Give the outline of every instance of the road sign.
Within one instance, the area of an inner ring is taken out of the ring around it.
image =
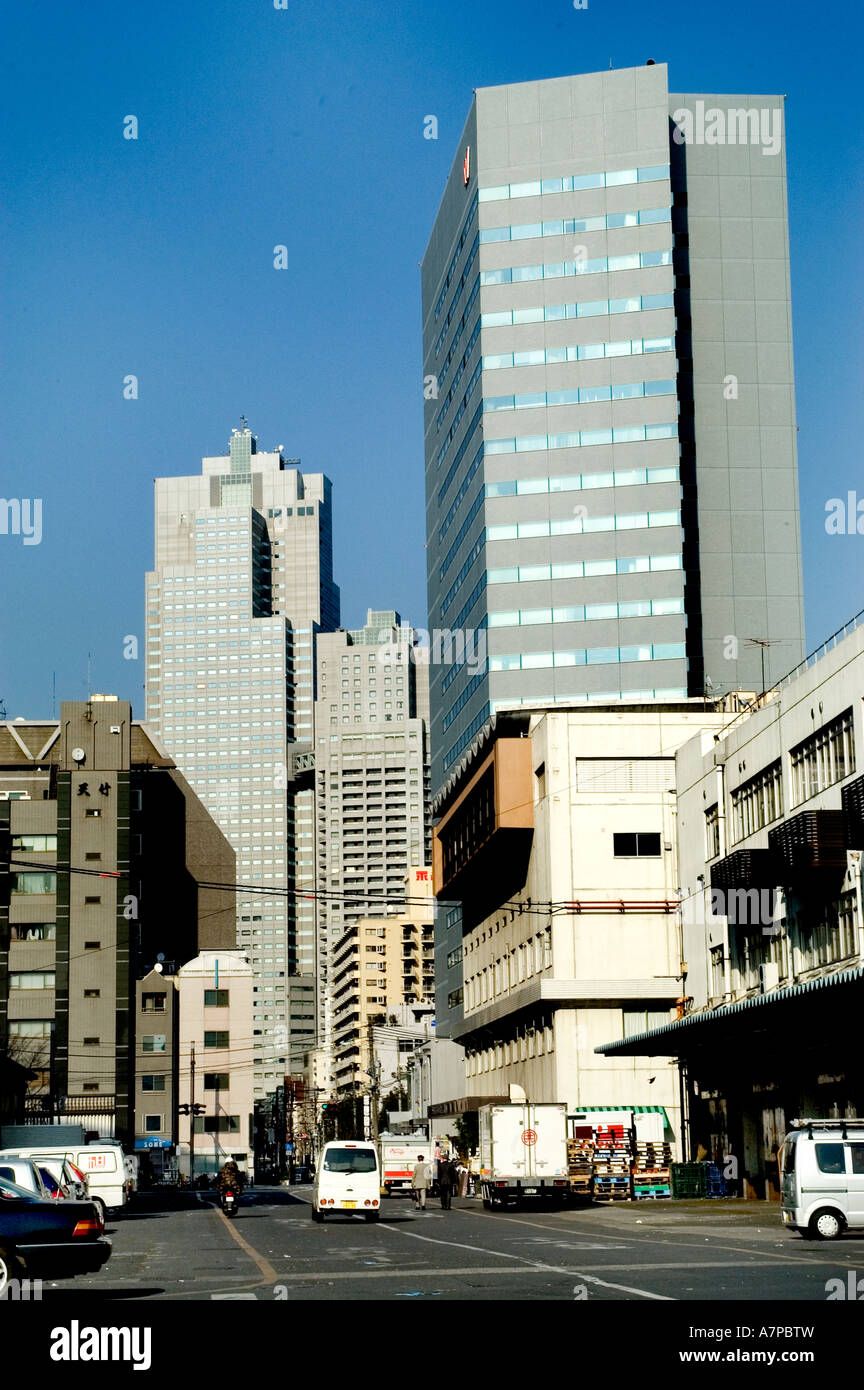
[[[294,1150],[294,1144],[288,1141],[285,1145],[285,1149],[286,1153],[292,1153]]]
[[[521,1137],[523,1145],[528,1146],[534,1146],[537,1142],[537,1133],[532,1129],[527,1129],[522,1133]]]

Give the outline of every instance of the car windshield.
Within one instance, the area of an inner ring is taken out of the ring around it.
[[[325,1156],[323,1166],[324,1172],[346,1174],[373,1173],[376,1169],[377,1165],[375,1153],[369,1150],[358,1150],[347,1148],[330,1149]]]

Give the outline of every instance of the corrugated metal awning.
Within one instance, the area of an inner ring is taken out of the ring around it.
[[[603,1055],[645,1055],[650,1056],[679,1055],[693,1039],[695,1030],[710,1024],[722,1024],[749,1010],[758,1009],[772,1009],[810,993],[860,982],[864,977],[864,965],[795,983],[785,988],[773,990],[767,994],[752,995],[712,1010],[705,1010],[691,1014],[655,1029],[608,1043],[594,1049],[595,1053]]]

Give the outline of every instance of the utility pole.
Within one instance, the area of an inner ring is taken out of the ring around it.
[[[189,1109],[190,1127],[190,1188],[194,1183],[194,1161],[195,1139],[195,1122],[196,1114],[194,1093],[195,1089],[195,1045],[193,1040],[191,1046],[190,1073],[190,1105]]]

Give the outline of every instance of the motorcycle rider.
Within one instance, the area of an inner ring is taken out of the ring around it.
[[[216,1184],[221,1204],[224,1203],[225,1194],[231,1189],[235,1192],[238,1202],[243,1188],[243,1180],[237,1165],[233,1160],[228,1160],[218,1172]]]

